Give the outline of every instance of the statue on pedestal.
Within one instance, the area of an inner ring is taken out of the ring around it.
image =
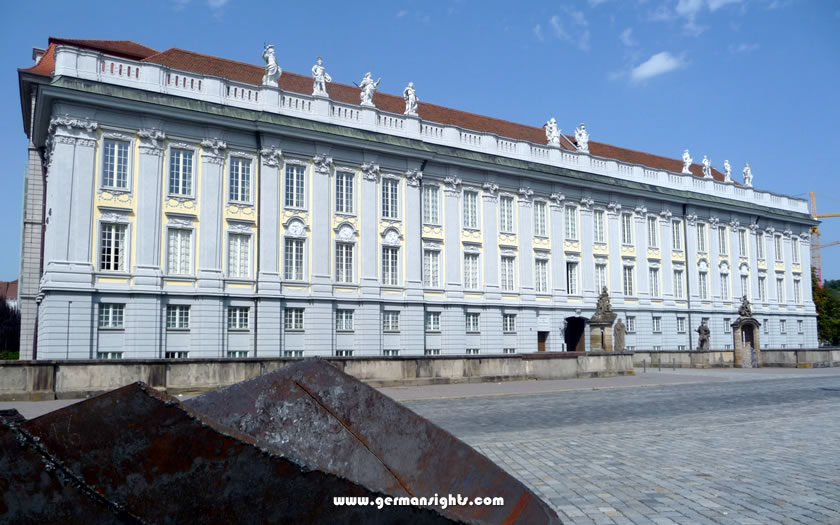
[[[374,107],[373,97],[380,82],[381,82],[381,78],[374,82],[370,72],[367,72],[363,78],[359,85],[360,91],[360,102],[362,106]]]
[[[558,128],[557,124],[556,119],[552,117],[544,126],[548,145],[553,146],[560,146],[560,140],[561,132]]]
[[[328,94],[326,90],[325,83],[328,83],[332,81],[331,77],[326,71],[323,65],[323,60],[321,56],[319,56],[316,63],[312,68],[312,75],[314,80],[313,85],[313,96],[321,96],[328,97]]]
[[[700,326],[698,327],[697,332],[699,334],[698,345],[697,350],[706,351],[710,350],[710,330],[705,321],[702,321]]]
[[[753,175],[749,163],[746,163],[743,172],[744,185],[750,187],[752,186]]]
[[[746,295],[742,296],[742,303],[739,308],[738,313],[740,317],[747,318],[752,317],[752,313],[751,306]]]
[[[691,174],[690,167],[693,161],[689,153],[689,149],[685,149],[682,156],[683,164],[682,174]]]
[[[702,161],[702,166],[703,166],[702,170],[703,172],[704,178],[713,178],[711,170],[711,162],[705,154]]]
[[[262,85],[278,87],[278,82],[282,72],[277,63],[275,55],[274,46],[272,45],[265,45],[262,56],[265,62],[265,73],[262,80]]]
[[[406,105],[404,114],[407,115],[416,116],[417,114],[418,100],[414,86],[413,82],[409,82],[407,87],[404,89],[403,96]]]
[[[589,134],[587,131],[584,123],[581,123],[579,127],[575,129],[575,138],[578,152],[589,153],[589,148],[588,144],[589,140]]]
[[[724,182],[731,182],[731,172],[732,170],[731,165],[728,160],[724,160],[724,167],[725,177]]]
[[[613,332],[614,352],[623,352],[625,349],[625,340],[626,328],[620,317],[613,328]]]

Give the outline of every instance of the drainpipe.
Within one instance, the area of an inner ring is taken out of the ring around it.
[[[688,225],[685,218],[687,214],[687,205],[683,203],[683,217],[682,221],[684,226],[683,231],[683,240],[686,256],[686,270],[685,268],[686,276],[686,294],[688,310],[687,316],[688,322],[688,331],[689,346],[687,350],[689,351],[693,351],[693,325],[691,315],[691,297],[689,269],[688,264],[689,260],[688,255],[688,250],[687,231]]]
[[[253,357],[256,358],[258,350],[258,319],[259,297],[259,288],[257,282],[260,270],[260,228],[261,224],[259,219],[261,199],[262,174],[261,169],[261,153],[262,147],[261,134],[258,130],[256,134],[257,154],[257,169],[256,169],[258,180],[255,208],[257,211],[256,217],[257,225],[255,239],[255,250],[256,268],[254,277],[256,296],[254,300],[254,307],[253,324],[254,328],[253,337]]]

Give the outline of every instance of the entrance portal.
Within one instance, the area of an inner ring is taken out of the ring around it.
[[[546,343],[549,333],[548,331],[537,331],[538,339],[538,352],[546,352]]]
[[[587,320],[585,317],[569,317],[565,319],[566,325],[564,333],[564,338],[566,345],[567,351],[581,352],[585,352],[585,340],[583,336]]]

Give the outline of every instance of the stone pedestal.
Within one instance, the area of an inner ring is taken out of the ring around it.
[[[758,367],[761,363],[760,329],[760,323],[755,319],[751,317],[740,317],[731,324],[733,329],[734,367],[747,368]],[[754,352],[755,358],[752,357]]]
[[[612,322],[607,323],[601,322],[598,323],[590,322],[590,345],[591,351],[613,352],[613,333]]]

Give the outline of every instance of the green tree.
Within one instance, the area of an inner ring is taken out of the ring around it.
[[[812,267],[812,283],[813,299],[815,304],[818,317],[818,338],[821,343],[829,343],[833,345],[840,345],[840,299],[837,292],[840,292],[840,281],[825,281],[825,286],[820,289],[816,276],[816,269]],[[828,286],[831,282],[832,288]]]
[[[0,296],[0,359],[17,359],[17,353],[19,349],[20,331],[20,311],[9,306],[4,296]]]

